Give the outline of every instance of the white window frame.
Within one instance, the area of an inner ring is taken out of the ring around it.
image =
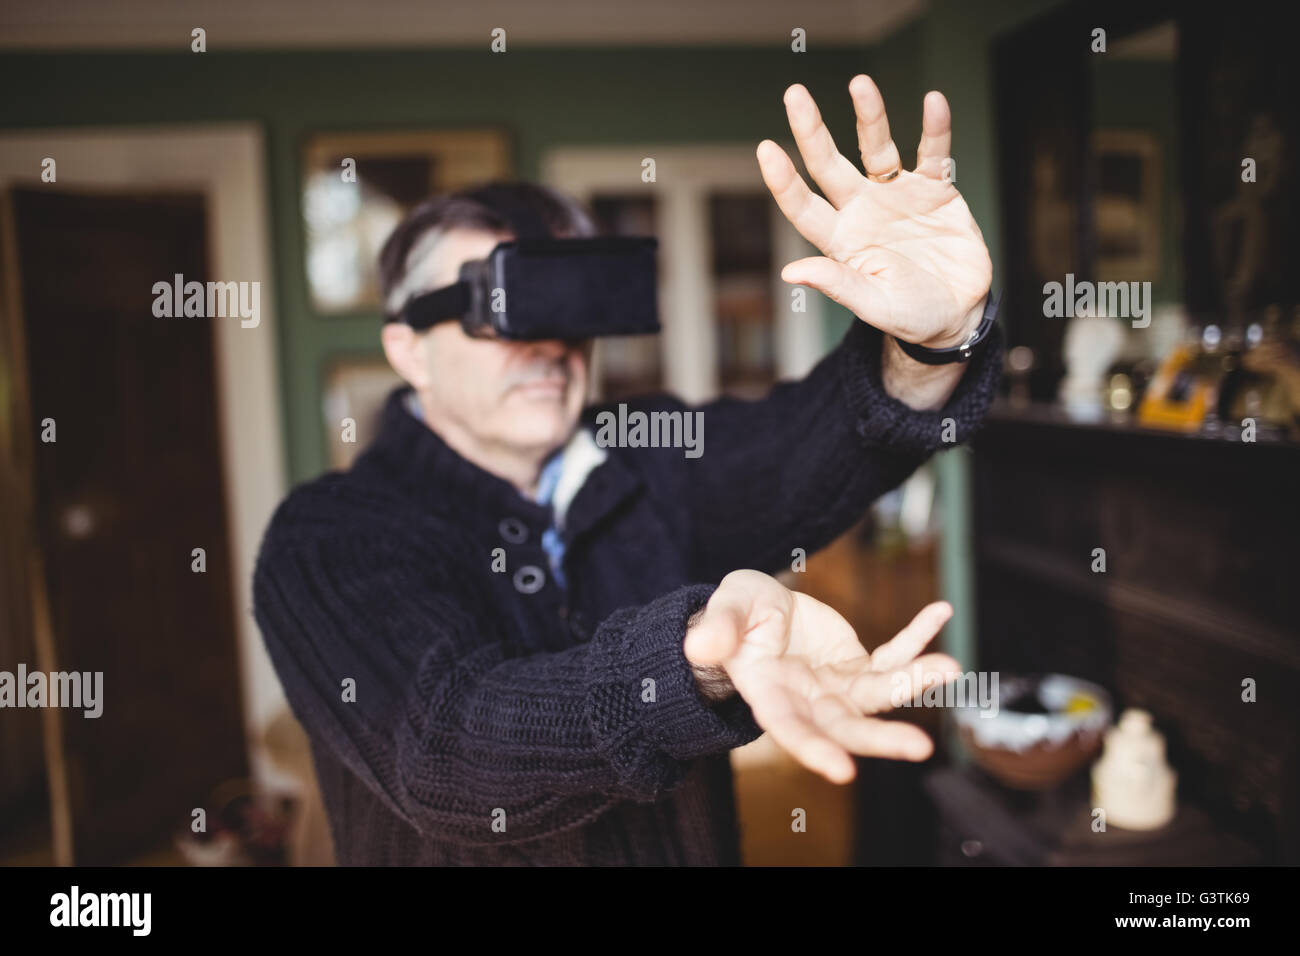
[[[708,211],[709,196],[720,193],[768,193],[759,169],[754,146],[729,144],[681,146],[559,147],[546,152],[541,163],[541,181],[584,202],[603,194],[634,195],[641,192],[655,200],[661,267],[659,290],[664,388],[691,403],[710,400],[720,392],[715,302],[713,297]],[[825,352],[823,296],[807,289],[806,312],[793,312],[791,286],[780,279],[780,269],[794,259],[821,254],[796,231],[771,199],[773,323],[777,380],[802,378]],[[655,160],[655,182],[642,182],[643,160]],[[798,156],[795,146],[783,144],[791,156]]]

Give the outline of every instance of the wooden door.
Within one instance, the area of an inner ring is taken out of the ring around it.
[[[6,233],[11,328],[7,339],[25,351],[21,430],[29,481],[31,562],[22,571],[35,598],[34,629],[40,661],[27,661],[27,668],[102,673],[102,715],[94,719],[73,708],[47,712],[45,720],[57,858],[82,864],[114,863],[164,844],[221,781],[247,775],[214,361],[213,325],[231,318],[155,318],[153,285],[182,273],[186,280],[208,281],[205,202],[201,194],[81,194],[34,188],[10,191]],[[205,570],[194,570],[198,548],[203,549]]]

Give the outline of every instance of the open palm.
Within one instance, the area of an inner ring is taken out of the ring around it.
[[[873,181],[838,151],[809,92],[799,83],[786,90],[785,101],[790,126],[807,170],[826,198],[816,195],[801,178],[785,151],[769,139],[759,144],[757,155],[764,180],[781,210],[800,233],[825,255],[788,263],[781,275],[785,281],[816,288],[872,325],[902,340],[940,349],[961,343],[977,322],[993,277],[990,257],[978,226],[952,180],[950,110],[942,93],[930,92],[924,101],[922,134],[915,171],[901,170],[898,150],[892,139],[882,98],[871,78],[859,74],[849,85],[856,112],[859,147],[867,175],[884,176],[899,170],[888,182]]]
[[[904,630],[871,654],[864,649],[850,624],[832,608],[803,593],[790,591],[769,575],[742,569],[723,578],[698,623],[688,634],[684,651],[694,665],[722,667],[762,728],[770,734],[775,742],[806,766],[839,784],[851,780],[856,770],[849,754],[921,761],[933,752],[932,740],[916,725],[873,717],[919,694],[925,687],[952,679],[959,673],[957,662],[945,654],[918,655],[951,616],[952,606],[940,601],[925,607]]]

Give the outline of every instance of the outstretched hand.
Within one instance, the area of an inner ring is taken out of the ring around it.
[[[992,279],[991,261],[980,230],[954,183],[950,158],[952,126],[949,106],[943,94],[932,90],[924,99],[922,132],[915,171],[901,170],[900,154],[892,139],[882,96],[871,78],[859,74],[848,84],[857,117],[858,144],[865,173],[881,177],[900,170],[890,181],[873,181],[837,149],[808,90],[798,83],[788,88],[784,98],[790,126],[807,169],[825,198],[810,190],[781,146],[767,139],[756,148],[763,179],[786,217],[825,256],[800,259],[785,266],[783,280],[817,289],[870,324],[899,339],[936,349],[960,345],[978,324]]]
[[[748,704],[756,722],[799,762],[837,784],[852,781],[856,769],[850,754],[921,761],[934,752],[928,734],[912,724],[873,717],[935,684],[948,682],[960,674],[956,661],[942,653],[918,656],[951,616],[953,608],[944,601],[925,606],[906,628],[871,654],[863,648],[850,624],[830,607],[756,570],[739,570],[724,577],[699,618],[687,631],[684,646],[685,657],[698,668],[722,667],[736,690]]]

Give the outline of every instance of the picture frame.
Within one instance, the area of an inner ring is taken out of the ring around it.
[[[321,411],[328,465],[330,469],[343,470],[349,468],[361,450],[371,443],[379,432],[384,403],[394,388],[402,384],[402,380],[392,368],[382,354],[375,353],[338,354],[327,359],[322,370]]]
[[[512,147],[507,130],[493,127],[315,132],[303,141],[300,197],[304,226],[304,267],[309,301],[317,315],[337,315],[381,310],[377,262],[382,244],[408,210],[430,196],[513,175]]]
[[[1155,134],[1141,130],[1102,129],[1092,133],[1092,158],[1095,165],[1096,187],[1094,203],[1097,278],[1101,281],[1133,281],[1150,280],[1161,275],[1161,146]]]

